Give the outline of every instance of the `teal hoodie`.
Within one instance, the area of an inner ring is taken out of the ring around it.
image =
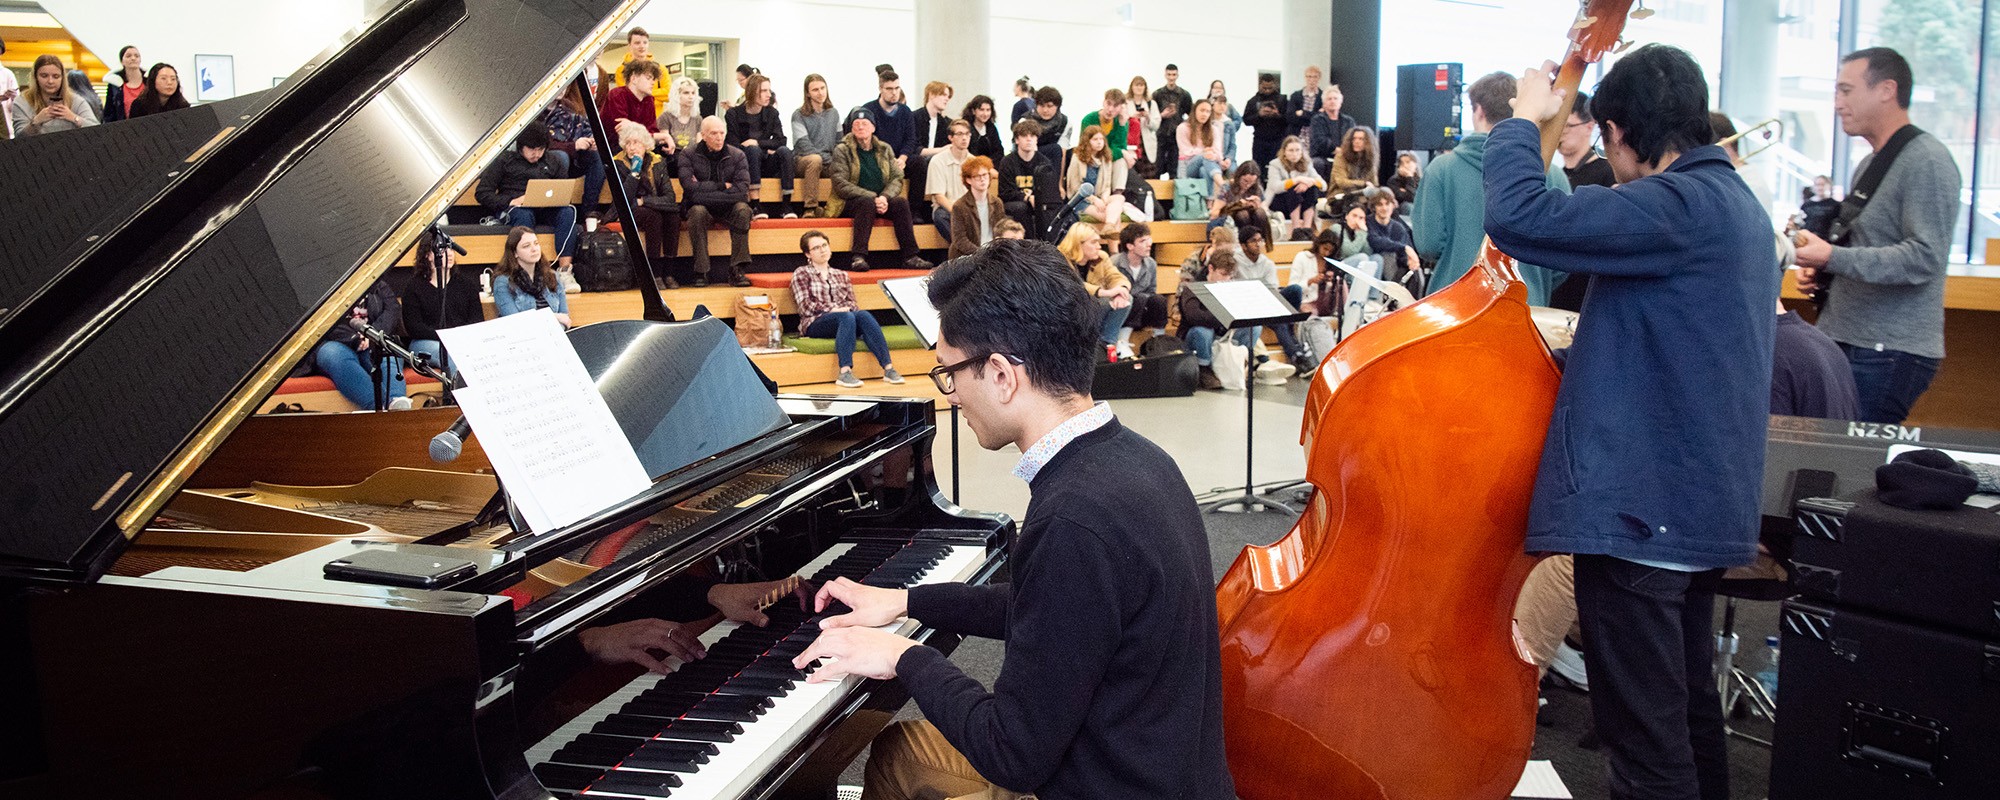
[[[1421,257],[1436,259],[1437,266],[1427,285],[1427,294],[1443,289],[1466,274],[1478,258],[1484,238],[1485,198],[1483,179],[1485,153],[1489,134],[1476,132],[1464,138],[1453,150],[1433,161],[1420,181],[1411,218],[1416,249]],[[1528,289],[1529,306],[1547,306],[1551,291],[1560,284],[1567,274],[1527,264],[1518,265]],[[1571,188],[1561,169],[1551,166],[1547,173],[1547,186],[1567,194]]]

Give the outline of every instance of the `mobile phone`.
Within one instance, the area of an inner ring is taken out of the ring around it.
[[[323,572],[329,579],[416,588],[435,588],[474,575],[478,567],[473,561],[445,556],[435,556],[374,547],[324,564]]]

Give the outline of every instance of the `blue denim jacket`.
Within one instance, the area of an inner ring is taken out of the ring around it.
[[[533,310],[537,307],[537,294],[513,287],[507,277],[496,275],[492,281],[492,293],[497,316],[503,316]],[[558,289],[541,293],[546,299],[548,307],[555,313],[568,313],[566,294]]]
[[[1511,119],[1494,127],[1485,157],[1486,232],[1505,253],[1564,272],[1594,275],[1568,356],[1535,484],[1527,543],[1529,551],[1580,553],[1711,568],[1748,564],[1755,558],[1779,282],[1771,223],[1720,147],[1702,146],[1681,154],[1663,173],[1611,188],[1585,185],[1569,196],[1547,188],[1536,125]]]

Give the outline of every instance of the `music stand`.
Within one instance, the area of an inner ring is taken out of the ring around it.
[[[1197,299],[1224,324],[1226,334],[1236,330],[1268,325],[1291,324],[1305,320],[1309,315],[1294,308],[1274,290],[1257,279],[1194,284],[1191,288]],[[1245,396],[1246,400],[1245,479],[1240,493],[1200,505],[1200,511],[1209,513],[1239,506],[1246,512],[1261,508],[1291,514],[1298,512],[1290,506],[1271,497],[1257,496],[1254,478],[1254,401],[1257,363],[1255,357],[1246,359]],[[1215,492],[1231,492],[1237,487],[1223,487]]]
[[[894,308],[915,331],[928,349],[935,351],[939,338],[940,319],[937,311],[928,298],[928,275],[884,280],[878,282]],[[947,403],[950,414],[952,482],[951,498],[955,503],[963,500],[960,492],[959,409],[958,405]]]

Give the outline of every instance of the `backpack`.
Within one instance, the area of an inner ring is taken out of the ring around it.
[[[1150,337],[1141,343],[1139,350],[1140,357],[1147,358],[1170,355],[1187,351],[1187,346],[1182,338],[1169,334],[1161,334]]]
[[[582,234],[577,244],[573,266],[573,275],[583,290],[589,292],[618,291],[629,290],[636,286],[635,268],[629,256],[623,236],[619,233],[601,229]]]
[[[1182,220],[1199,221],[1208,219],[1208,203],[1210,192],[1210,181],[1205,178],[1179,178],[1174,181],[1174,196],[1169,215],[1172,220]]]

